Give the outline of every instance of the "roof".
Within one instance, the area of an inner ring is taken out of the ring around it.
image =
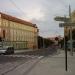
[[[1,16],[1,18],[6,19],[10,21],[11,21],[23,24],[37,28],[36,24],[32,24],[31,22],[28,22],[24,20],[17,18],[13,16],[11,16],[7,14],[0,12]]]

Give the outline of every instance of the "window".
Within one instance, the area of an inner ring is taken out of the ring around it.
[[[3,39],[5,39],[5,30],[3,30]]]

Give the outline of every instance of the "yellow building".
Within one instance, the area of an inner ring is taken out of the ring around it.
[[[67,36],[69,36],[70,32],[70,27],[64,27],[64,34]],[[75,12],[74,10],[71,14],[71,22],[75,23]],[[75,30],[75,27],[73,25],[72,30],[72,31]]]
[[[37,24],[33,24],[29,22],[19,19],[15,17],[13,17],[9,15],[5,14],[1,12],[0,13],[0,37],[4,40],[4,44],[7,45],[15,46],[13,47],[16,49],[20,49],[31,48],[35,47],[36,49],[38,47],[37,43],[38,29],[36,25]]]

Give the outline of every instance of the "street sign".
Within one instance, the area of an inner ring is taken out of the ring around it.
[[[67,22],[69,23],[59,23],[59,27],[74,27],[75,25],[75,23],[71,23]]]
[[[62,21],[67,22],[71,19],[70,18],[64,17],[57,16],[53,19],[57,21]]]
[[[59,21],[61,21],[65,23],[61,23],[60,22],[59,27],[70,27],[70,36],[72,42],[72,28],[73,27],[75,26],[75,23],[70,23],[71,21],[71,9],[69,4],[69,15],[68,19],[65,15],[65,17],[57,16],[54,18],[54,20]],[[67,63],[67,43],[65,35],[66,36],[64,33],[64,44],[65,56],[65,70],[67,71],[68,68]],[[71,41],[71,51],[72,49],[72,43]],[[68,23],[67,24],[67,22],[68,22]],[[72,52],[73,54],[73,51]]]

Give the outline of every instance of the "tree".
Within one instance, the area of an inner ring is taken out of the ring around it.
[[[38,36],[38,48],[42,48],[43,46],[43,38],[40,36]]]
[[[43,48],[43,44],[45,48],[53,44],[54,42],[51,40],[47,38],[44,38],[40,36],[38,36],[38,48]],[[44,41],[43,42],[43,40],[44,40]]]
[[[48,47],[54,43],[52,40],[46,38],[44,39],[45,41],[45,47]]]

